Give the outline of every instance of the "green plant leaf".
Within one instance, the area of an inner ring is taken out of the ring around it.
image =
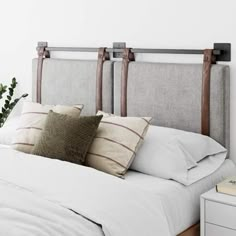
[[[18,98],[16,98],[12,101],[15,89],[18,83],[16,80],[16,78],[12,78],[12,79],[11,83],[9,87],[0,83],[0,99],[4,98],[3,97],[3,94],[7,92],[8,90],[8,95],[7,93],[6,97],[4,101],[4,104],[1,110],[2,111],[0,114],[0,127],[2,127],[7,118],[14,107],[18,102],[19,100],[28,96],[28,94],[26,93],[22,95]]]

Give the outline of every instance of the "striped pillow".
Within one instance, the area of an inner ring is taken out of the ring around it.
[[[131,164],[143,140],[149,126],[150,118],[126,117],[120,117],[112,115],[107,114],[102,112],[98,112],[97,115],[103,115],[102,121],[101,121],[94,140],[87,154],[86,161],[86,165],[97,169],[102,171],[122,178]]]
[[[73,117],[79,117],[82,109],[83,105],[68,106],[56,105],[57,106],[49,105],[42,105],[38,103],[28,102],[24,102],[22,111],[21,116],[19,121],[19,125],[16,131],[16,135],[13,141],[12,145],[14,149],[27,153],[32,153],[34,146],[40,138],[41,134],[43,128],[49,111],[51,110],[58,113],[69,115]]]

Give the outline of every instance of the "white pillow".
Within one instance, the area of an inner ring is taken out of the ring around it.
[[[226,158],[227,152],[225,148],[209,137],[198,134],[175,129],[155,126],[150,126],[145,139],[130,168],[131,169],[147,174],[167,179],[173,179],[183,184],[187,185],[198,180],[195,176],[191,181],[188,180],[188,176],[191,170],[196,169],[199,161],[210,155],[211,155],[211,161],[216,163],[212,163],[211,174],[213,169],[219,167],[219,165]],[[198,177],[202,178],[204,174],[203,174]]]
[[[9,120],[7,120],[2,128],[0,128],[0,144],[7,145],[11,145],[13,138],[16,134],[16,129],[18,126],[19,121],[19,117],[15,116],[17,117],[12,118]]]
[[[13,138],[16,134],[16,130],[18,126],[19,120],[21,113],[22,107],[25,100],[25,99],[22,98],[15,106],[9,115],[2,128],[0,128],[0,144],[7,145],[11,145]]]
[[[184,150],[189,153],[189,158],[191,155],[192,161],[193,159],[196,163],[208,156],[226,152],[227,150],[221,145],[213,139],[208,136],[203,135],[196,133],[188,132],[184,132],[182,133],[176,134],[175,137],[176,141],[180,147]]]
[[[213,155],[212,155],[207,158],[205,158],[199,162],[197,167],[195,168],[190,169],[187,174],[187,178],[185,180],[181,180],[184,185],[189,185],[198,181],[207,176],[208,176],[214,172],[222,165],[225,160],[227,153],[228,152],[223,152],[225,153],[220,153]]]
[[[22,98],[22,100],[21,98],[12,110],[8,117],[6,121],[6,123],[12,119],[16,117],[19,117],[21,114],[24,102],[28,101],[26,100],[28,99]]]

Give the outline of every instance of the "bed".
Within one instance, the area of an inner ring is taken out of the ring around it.
[[[174,181],[168,180],[147,175],[137,172],[133,171],[129,171],[126,176],[126,181],[136,185],[154,193],[161,195],[162,200],[164,203],[164,207],[168,220],[170,227],[173,227],[172,230],[176,235],[181,233],[191,226],[195,224],[199,221],[200,211],[200,207],[199,196],[203,193],[215,186],[221,179],[230,174],[233,175],[235,170],[234,169],[234,163],[230,160],[226,160],[222,166],[215,172],[211,175],[187,187],[180,184]]]
[[[1,201],[8,205],[1,215],[4,220],[4,224],[0,224],[2,232],[11,232],[14,236],[18,229],[24,235],[88,235],[172,235],[187,236],[199,235],[199,198],[202,193],[208,190],[225,177],[235,173],[234,159],[229,155],[227,160],[212,174],[189,186],[185,186],[172,180],[167,180],[129,170],[123,180],[83,166],[79,167],[74,165],[53,160],[48,160],[15,151],[5,146],[0,146],[1,161],[0,168],[1,191],[6,193],[1,196]],[[127,93],[127,116],[152,116],[152,125],[179,129],[199,133],[201,132],[201,92],[202,64],[182,64],[139,62],[129,62]],[[54,59],[47,56],[33,60],[33,100],[38,101],[40,95],[41,104],[84,104],[83,115],[94,115],[96,111],[97,99],[96,81],[97,61],[87,60]],[[229,150],[229,79],[229,67],[225,65],[213,65],[211,70],[210,103],[210,136]],[[105,60],[102,69],[102,88],[101,92],[102,102],[101,106],[103,111],[120,115],[121,111],[121,95],[122,83],[121,79],[122,63],[118,61]],[[13,221],[17,224],[13,231],[9,231]]]

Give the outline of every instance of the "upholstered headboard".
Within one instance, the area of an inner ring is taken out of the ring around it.
[[[152,123],[155,125],[165,126],[200,133],[201,131],[201,98],[202,76],[202,64],[180,64],[160,63],[130,62],[128,76],[127,103],[127,116],[149,116],[153,117]],[[230,79],[229,72],[229,67],[222,65],[213,65],[211,71],[210,94],[210,136],[225,146],[229,147],[229,92]],[[121,67],[121,63],[117,62],[114,66],[114,112],[120,115]]]
[[[50,59],[48,58],[43,60],[42,83],[42,90],[41,95],[43,104],[63,104],[67,105],[76,104],[84,104],[83,115],[91,115],[96,113],[96,109],[95,105],[96,99],[96,77],[97,61],[89,60],[80,60],[58,59]],[[113,67],[113,63],[110,61],[105,61],[103,68],[103,110],[110,113],[112,112],[112,99]],[[37,65],[38,59],[33,59],[33,100],[36,101],[37,72]]]
[[[128,74],[128,87],[127,112],[129,116],[149,116],[153,117],[153,124],[181,129],[201,133],[201,97],[202,75],[202,64],[178,64],[160,63],[130,62]],[[96,61],[82,60],[52,59],[44,59],[43,65],[42,82],[42,103],[54,104],[58,103],[65,104],[84,104],[85,108],[83,114],[88,115],[95,114],[95,102],[96,98],[95,94],[96,82]],[[213,65],[211,71],[210,94],[210,136],[229,149],[229,113],[230,75],[228,66],[220,65]],[[121,74],[121,62],[105,61],[103,71],[103,110],[110,113],[120,114]],[[33,81],[34,101],[35,99],[37,66],[37,59],[33,59]]]

